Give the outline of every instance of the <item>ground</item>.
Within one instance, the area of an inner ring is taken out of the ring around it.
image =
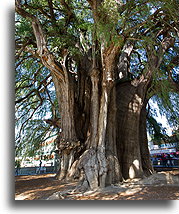
[[[55,179],[55,174],[45,174],[41,175],[37,175],[17,176],[15,178],[15,200],[46,200],[48,197],[48,200],[59,200],[63,199],[68,200],[179,200],[179,185],[165,185],[163,184],[153,185],[125,184],[106,188],[102,191],[92,192],[88,192],[84,194],[70,193],[70,190],[73,190],[76,186],[77,182],[71,183],[67,183],[61,182]],[[179,170],[170,173],[179,175]]]

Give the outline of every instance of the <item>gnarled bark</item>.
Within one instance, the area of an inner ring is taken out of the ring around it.
[[[88,188],[95,189],[103,187],[107,184],[118,182],[120,178],[120,167],[118,161],[116,147],[116,132],[115,128],[116,124],[116,105],[115,72],[115,58],[119,51],[119,47],[115,46],[111,46],[106,48],[101,47],[101,54],[102,66],[100,69],[94,66],[90,73],[91,81],[92,85],[91,96],[90,126],[88,131],[89,135],[86,141],[87,149],[81,156],[77,165],[77,168],[82,171],[84,175],[83,180],[82,187],[87,184]]]
[[[61,115],[61,133],[59,133],[59,136],[57,140],[57,146],[60,154],[61,160],[61,165],[59,171],[56,176],[59,180],[66,179],[67,174],[74,161],[75,157],[75,152],[79,151],[78,150],[77,147],[80,147],[80,143],[77,138],[76,133],[75,125],[74,104],[74,89],[73,84],[75,84],[71,80],[72,77],[66,72],[65,71],[66,75],[65,81],[61,82],[54,74],[53,76],[53,80],[55,85],[57,98],[58,99],[59,107]]]
[[[126,179],[130,178],[131,179],[138,177],[142,177],[145,175],[149,175],[152,171],[152,167],[150,161],[146,131],[146,117],[145,112],[146,104],[145,100],[147,89],[148,81],[142,81],[142,79],[137,82],[137,80],[134,81],[136,82],[130,81],[118,84],[117,89],[117,145],[119,161],[121,168],[123,178]]]
[[[142,99],[137,92],[137,88],[129,83],[131,82],[127,82],[117,86],[117,142],[117,146],[119,161],[124,179],[133,178],[142,176],[142,167],[140,151],[139,136],[139,129],[140,113],[142,106]]]

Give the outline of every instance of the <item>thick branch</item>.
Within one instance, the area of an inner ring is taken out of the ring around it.
[[[172,60],[171,61],[171,62],[168,67],[168,79],[172,86],[173,86],[174,90],[177,90],[175,91],[179,92],[179,81],[178,79],[176,80],[173,79],[172,74],[172,69],[177,66],[179,65],[179,55],[175,56],[174,56]]]
[[[48,4],[50,9],[50,13],[53,26],[56,26],[56,21],[54,12],[53,8],[53,4],[52,0],[48,0]]]
[[[41,80],[39,87],[36,89],[34,89],[31,91],[25,96],[15,101],[15,104],[19,103],[26,99],[35,92],[39,97],[42,102],[42,99],[40,95],[39,91],[42,86],[43,83],[47,81],[47,79],[52,75],[48,75],[42,82]]]
[[[44,119],[45,122],[50,125],[55,127],[60,128],[60,120],[61,119],[57,118],[52,119],[54,118],[50,119]]]
[[[104,1],[102,0],[88,0],[88,2],[90,5],[92,9],[92,10],[96,10],[97,9],[97,5],[98,6]]]
[[[57,77],[63,81],[64,81],[64,73],[61,67],[56,62],[53,55],[50,53],[47,47],[47,44],[45,36],[42,29],[41,25],[39,21],[36,17],[29,13],[24,10],[18,0],[16,0],[16,12],[18,13],[25,18],[27,18],[31,21],[35,37],[36,37],[37,47],[38,51],[37,52],[40,57],[43,64],[44,65],[52,72],[56,75],[59,76]]]
[[[173,89],[177,92],[179,92],[179,82],[175,81],[172,77],[172,71],[170,71],[168,72],[169,76],[168,77],[169,81],[173,87]]]
[[[65,12],[67,16],[66,22],[65,26],[67,26],[72,18],[75,18],[75,15],[68,3],[67,4],[65,0],[60,0],[61,5],[65,8]]]

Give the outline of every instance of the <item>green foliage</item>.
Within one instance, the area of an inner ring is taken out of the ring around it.
[[[16,147],[16,151],[15,151],[17,156],[22,156],[22,155],[26,157],[27,155],[27,157],[36,155],[37,150],[40,148],[41,144],[46,138],[47,133],[50,131],[50,127],[43,121],[42,120],[34,119],[35,120],[30,120],[27,124],[25,128],[21,134],[21,137],[17,140]]]
[[[16,15],[16,22],[15,26],[16,36],[19,37],[26,38],[30,37],[34,37],[31,24],[29,23],[31,22],[26,22],[28,21],[24,18],[19,17],[19,15]]]
[[[99,19],[95,20],[95,24],[94,29],[96,32],[97,39],[106,46],[109,46],[111,42],[115,43],[116,45],[120,45],[120,43],[122,48],[123,39],[122,37],[118,35],[117,30],[118,22],[121,17],[119,13],[118,12],[118,8],[120,4],[115,0],[105,0],[97,10],[98,16],[99,14]]]
[[[15,163],[15,168],[20,168],[21,164],[21,161],[20,160],[16,160]]]
[[[58,107],[53,84],[48,80],[44,82],[44,77],[48,76],[49,72],[48,70],[44,68],[38,63],[34,63],[34,59],[29,58],[31,59],[27,60],[20,66],[16,70],[16,81],[15,85],[16,93],[16,111],[15,115],[16,125],[16,136],[15,140],[16,156],[30,156],[34,155],[36,151],[44,140],[47,134],[51,132],[53,134],[58,131],[45,122],[43,118],[49,117],[50,118],[54,117],[53,112],[55,108],[57,112]],[[49,81],[50,84],[47,84]],[[51,104],[52,101],[53,107]]]
[[[179,94],[175,93],[169,93],[168,95],[158,96],[156,96],[156,98],[160,111],[161,114],[166,115],[167,120],[171,127],[178,127],[179,125]]]
[[[162,142],[165,136],[165,130],[162,126],[162,124],[157,122],[155,118],[154,118],[152,114],[150,114],[149,116],[148,114],[147,121],[147,127],[150,135],[152,139],[151,140],[156,144],[160,145]]]
[[[166,118],[168,123],[171,128],[173,128],[173,133],[175,137],[177,136],[179,124],[179,94],[175,93],[169,93],[167,100],[164,100],[163,97],[159,97],[158,95],[153,96],[152,99],[155,102],[157,102],[157,105],[159,109],[159,112],[156,112],[156,109],[150,105],[150,110],[149,114],[147,118],[147,126],[149,133],[152,138],[152,139],[156,144],[160,144],[164,142],[172,142],[177,141],[178,137],[174,139],[171,135],[171,137],[167,136],[166,131],[167,131],[165,127],[163,127],[161,123],[157,122],[156,120],[158,116],[158,113]]]

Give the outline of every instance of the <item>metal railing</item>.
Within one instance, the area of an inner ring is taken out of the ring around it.
[[[48,166],[44,167],[24,167],[17,169],[16,167],[15,172],[16,177],[18,175],[31,175],[40,174],[55,173],[57,172],[57,167],[53,166]]]

